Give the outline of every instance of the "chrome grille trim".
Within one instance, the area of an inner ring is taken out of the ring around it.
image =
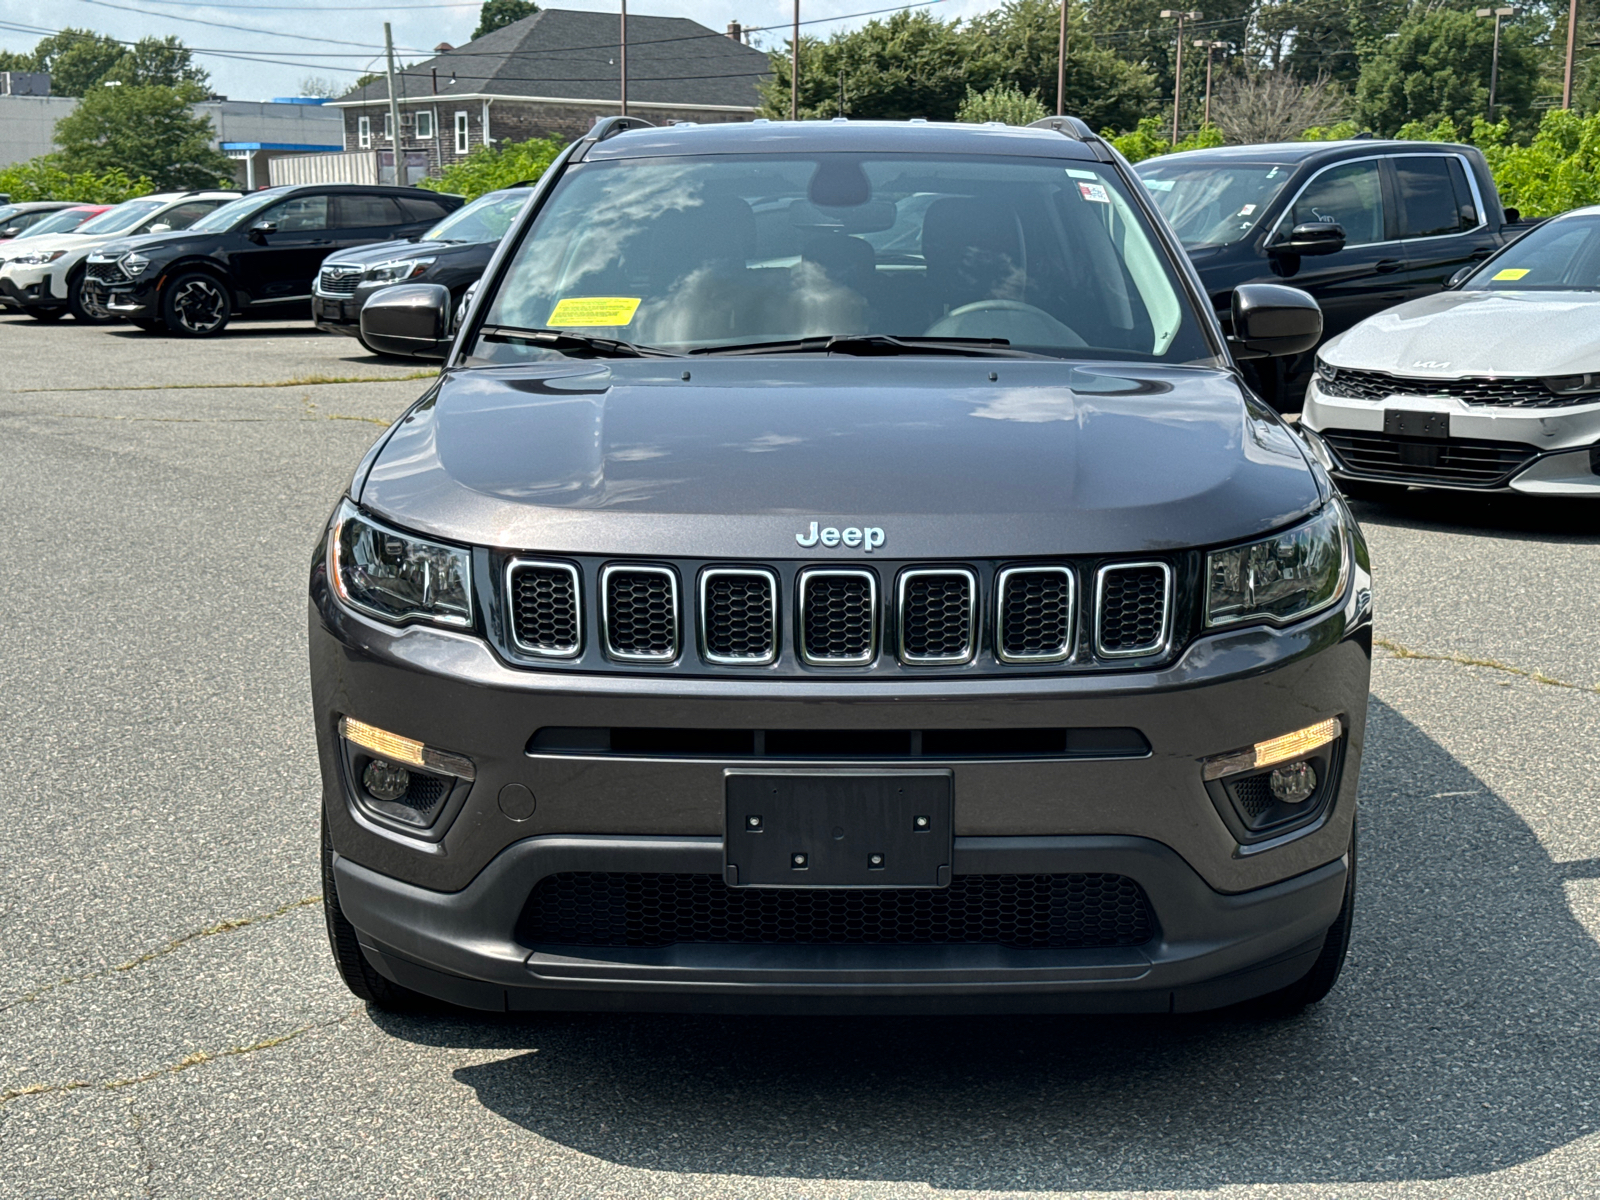
[[[365,270],[361,265],[324,263],[319,272],[315,290],[320,295],[333,298],[346,297],[353,294],[359,285]]]
[[[919,568],[902,571],[897,584],[896,611],[897,647],[900,662],[912,665],[958,665],[971,662],[976,657],[978,598],[978,583],[976,573],[969,568]],[[968,590],[965,647],[961,653],[954,655],[914,655],[908,651],[906,643],[907,609],[909,585],[917,578],[939,577],[964,580]]]
[[[1174,580],[1171,565],[1158,561],[1133,561],[1111,563],[1101,566],[1096,573],[1094,628],[1094,643],[1096,655],[1102,658],[1126,658],[1151,656],[1165,653],[1170,645],[1173,616],[1173,602]],[[1155,642],[1131,648],[1112,650],[1105,648],[1102,640],[1106,577],[1113,572],[1153,569],[1161,571],[1163,579],[1162,617],[1159,638]]]
[[[575,565],[563,562],[528,558],[513,558],[506,565],[504,574],[505,612],[505,624],[513,647],[520,653],[543,658],[570,659],[578,657],[583,649],[583,608],[581,574]],[[558,648],[540,647],[523,642],[519,634],[516,612],[515,576],[519,569],[539,569],[565,574],[570,578],[575,608],[573,627],[574,635],[570,645]]]
[[[870,570],[845,568],[809,568],[802,571],[798,579],[797,638],[800,659],[809,666],[838,667],[870,665],[876,658],[878,646],[879,605],[876,574]],[[808,612],[807,595],[810,586],[814,581],[831,578],[865,579],[868,589],[868,635],[866,652],[859,656],[843,657],[813,656],[806,642],[805,629]]]
[[[705,569],[699,578],[697,612],[700,652],[706,662],[726,666],[767,666],[777,661],[780,632],[779,580],[776,572],[765,568],[718,568]],[[708,590],[712,581],[720,578],[761,579],[769,589],[771,636],[767,651],[763,656],[719,655],[710,650],[709,625],[710,606]]]
[[[996,583],[994,624],[995,634],[994,653],[1000,662],[1020,664],[1060,662],[1071,658],[1076,641],[1077,619],[1077,594],[1075,573],[1069,568],[1057,566],[1027,566],[1002,569],[998,574]],[[1064,579],[1066,591],[1064,621],[1066,636],[1059,649],[1047,653],[1030,655],[1015,655],[1006,653],[1006,607],[1008,586],[1017,578],[1033,575],[1056,575]]]
[[[682,642],[682,624],[676,572],[669,568],[660,566],[613,563],[602,568],[599,581],[600,602],[601,640],[607,657],[615,661],[639,663],[669,663],[678,660]],[[671,649],[661,653],[647,653],[619,650],[613,646],[610,594],[610,579],[617,574],[661,576],[666,579],[672,620]]]

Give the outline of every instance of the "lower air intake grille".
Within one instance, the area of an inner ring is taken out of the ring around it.
[[[86,277],[101,282],[110,282],[123,280],[127,277],[117,262],[91,262],[86,265],[85,272]]]
[[[1532,446],[1520,443],[1465,439],[1435,440],[1342,430],[1331,430],[1321,434],[1348,470],[1359,475],[1410,481],[1486,487],[1496,485],[1534,458],[1537,452]]]
[[[1128,877],[1110,874],[1002,875],[956,876],[945,889],[779,889],[731,888],[713,874],[611,873],[563,873],[544,878],[534,890],[524,914],[522,935],[532,945],[658,947],[682,943],[795,945],[910,944],[982,944],[1044,948],[1098,948],[1142,945],[1154,936],[1154,925],[1143,889]]]
[[[624,660],[668,662],[676,658],[678,650],[678,608],[676,598],[676,576],[666,568],[642,567],[607,567],[601,580],[605,607],[606,649],[611,657]]]
[[[901,577],[900,616],[901,660],[910,663],[958,663],[970,660],[974,651],[974,599],[976,591],[975,577],[967,571],[912,571]]]
[[[577,572],[572,566],[555,563],[514,563],[509,569],[508,588],[514,639],[520,649],[536,655],[551,657],[568,657],[576,655],[580,648],[580,625]]]
[[[772,662],[776,657],[776,578],[766,571],[714,569],[705,573],[702,582],[701,604],[703,627],[703,651],[709,662],[733,665],[752,665]]]
[[[802,656],[806,662],[816,665],[858,665],[871,662],[876,651],[876,577],[865,571],[809,571],[801,576],[801,604]]]
[[[1159,562],[1105,567],[1099,572],[1097,636],[1099,653],[1106,656],[1128,656],[1151,653],[1161,649],[1165,640],[1171,575],[1168,568]]]
[[[1064,568],[1045,567],[1041,568],[1016,568],[1002,572],[999,578],[997,603],[999,611],[997,641],[998,656],[1007,662],[1062,661],[1070,655],[1073,638],[1072,574]]]

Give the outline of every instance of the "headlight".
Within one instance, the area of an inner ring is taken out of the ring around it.
[[[149,266],[150,259],[135,252],[129,252],[120,261],[121,268],[128,276],[136,276],[140,274]]]
[[[1591,393],[1600,393],[1600,373],[1587,373],[1584,374],[1545,378],[1544,382],[1551,392],[1558,395],[1577,395]]]
[[[435,260],[431,257],[394,260],[366,268],[364,275],[365,281],[388,283],[402,282],[416,277],[424,273]]]
[[[53,251],[36,251],[25,253],[12,257],[9,261],[22,265],[44,265],[56,261],[65,255],[68,251],[62,250]]]
[[[1207,558],[1206,626],[1217,627],[1254,619],[1286,624],[1326,607],[1341,595],[1347,572],[1347,534],[1341,509],[1333,502],[1310,520],[1290,530],[1251,543],[1210,553]]]
[[[1325,361],[1319,354],[1315,360],[1315,374],[1319,381],[1326,382],[1331,382],[1337,377],[1338,369]]]
[[[394,623],[422,620],[455,627],[471,627],[470,551],[427,541],[388,528],[364,516],[350,502],[344,502],[336,516],[332,540],[332,570],[336,591],[345,602],[361,611]]]

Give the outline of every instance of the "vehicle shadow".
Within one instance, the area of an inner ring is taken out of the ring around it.
[[[487,1109],[565,1147],[626,1167],[701,1174],[914,1181],[945,1189],[1176,1190],[1239,1184],[1426,1179],[1486,1172],[1532,1159],[1600,1129],[1600,948],[1568,909],[1565,882],[1600,878],[1600,860],[1555,864],[1526,825],[1477,778],[1396,711],[1374,700],[1363,789],[1361,876],[1353,957],[1332,997],[1297,1017],[1273,1021],[1229,1013],[1187,1018],[801,1019],[599,1015],[428,1019],[373,1015],[396,1038],[496,1055],[454,1072]]]
[[[1351,499],[1351,509],[1362,524],[1384,525],[1425,531],[1468,532],[1481,536],[1554,541],[1577,544],[1600,544],[1600,504],[1580,498],[1495,495],[1395,488],[1390,492],[1366,494]]]

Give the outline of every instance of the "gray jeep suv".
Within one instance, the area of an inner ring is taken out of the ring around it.
[[[1231,345],[1178,245],[1124,160],[1077,120],[1057,118],[1035,127],[833,122],[650,126],[622,117],[601,122],[550,168],[487,268],[439,380],[368,452],[336,507],[310,569],[310,663],[322,774],[326,914],[335,961],[357,996],[390,1007],[429,997],[476,1008],[770,1011],[1187,1011],[1261,998],[1281,1009],[1320,999],[1335,982],[1349,937],[1354,889],[1356,804],[1371,651],[1370,577],[1360,530],[1300,439],[1242,386],[1234,359],[1306,351],[1321,319],[1305,293],[1265,284],[1236,289]],[[455,310],[443,286],[406,284],[371,297],[360,316],[365,341],[397,352],[447,335]]]

